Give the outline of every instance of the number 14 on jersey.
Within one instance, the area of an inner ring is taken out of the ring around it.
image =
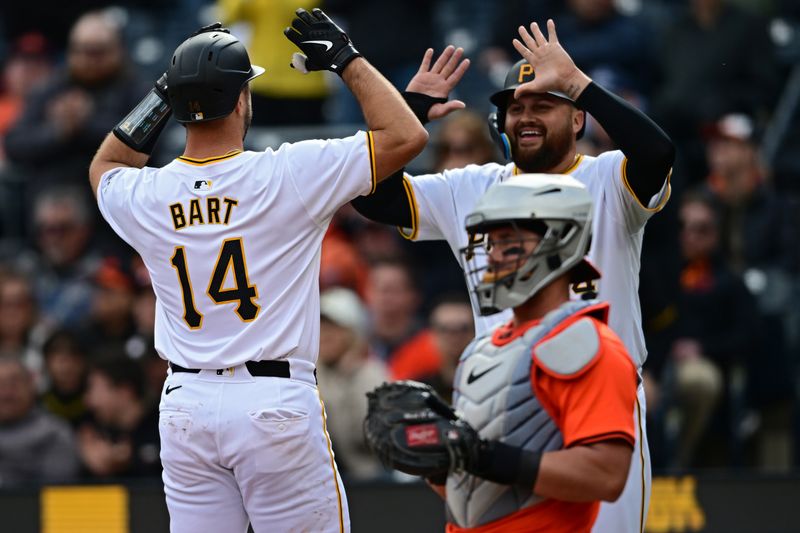
[[[225,239],[222,245],[206,291],[209,298],[217,305],[232,303],[237,303],[235,311],[242,321],[249,322],[255,319],[260,311],[260,306],[255,302],[258,298],[258,290],[255,285],[251,285],[248,276],[242,238]],[[187,266],[186,252],[184,246],[177,246],[170,261],[177,274],[181,288],[184,310],[183,319],[191,329],[199,329],[202,325],[204,316],[196,307],[192,286]],[[232,269],[234,286],[230,288],[223,288],[228,275]]]

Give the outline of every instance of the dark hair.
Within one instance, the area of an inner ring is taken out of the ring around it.
[[[92,366],[92,371],[102,374],[111,381],[114,386],[129,386],[137,398],[143,398],[145,391],[145,380],[144,371],[137,362],[122,356],[118,356],[111,358],[105,358],[98,361]]]
[[[713,214],[715,219],[719,221],[721,214],[721,210],[720,201],[714,194],[704,187],[700,186],[688,190],[681,196],[680,203],[680,207],[689,204],[701,204],[708,208]]]
[[[432,313],[437,307],[444,305],[462,305],[471,306],[470,300],[466,292],[456,291],[449,291],[439,295],[434,299],[430,308]]]
[[[74,356],[85,359],[86,355],[85,347],[79,336],[74,331],[64,329],[54,331],[45,342],[42,349],[43,355],[45,359],[49,358],[55,351],[65,351]]]
[[[381,257],[376,259],[370,263],[369,268],[370,271],[374,270],[380,267],[393,267],[403,270],[405,273],[411,288],[415,291],[419,291],[419,286],[417,280],[417,275],[415,267],[407,260],[403,257],[399,256],[389,256],[387,257]]]

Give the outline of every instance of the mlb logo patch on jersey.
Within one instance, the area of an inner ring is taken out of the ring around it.
[[[194,189],[197,190],[211,190],[212,185],[212,181],[210,180],[197,180],[194,184]]]

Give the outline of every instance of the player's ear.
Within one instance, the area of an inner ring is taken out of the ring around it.
[[[576,110],[573,114],[572,120],[573,132],[577,135],[583,131],[585,123],[586,117],[585,111],[581,110]]]
[[[235,108],[235,112],[239,114],[244,114],[250,102],[250,92],[249,87],[246,83],[241,91]]]

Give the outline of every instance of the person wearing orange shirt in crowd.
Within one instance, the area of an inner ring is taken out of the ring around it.
[[[586,258],[591,235],[592,199],[585,187],[571,176],[538,174],[512,177],[489,188],[465,221],[470,243],[462,249],[482,315],[513,307],[513,319],[474,341],[461,356],[455,378],[453,407],[481,438],[464,467],[451,466],[443,487],[435,474],[428,481],[447,500],[447,533],[589,532],[597,517],[601,501],[615,501],[621,494],[630,468],[635,432],[631,413],[636,400],[637,372],[621,340],[607,325],[609,304],[596,300],[570,300],[570,285],[590,283],[601,276]]]
[[[416,380],[430,385],[448,402],[452,395],[454,374],[460,355],[472,340],[474,336],[474,326],[470,301],[465,293],[446,293],[439,297],[433,306],[429,316],[429,327],[416,337],[417,341],[403,346],[397,351],[391,360],[389,369],[393,380]]]
[[[14,43],[0,73],[0,160],[4,159],[2,152],[3,147],[2,138],[21,113],[25,97],[33,87],[47,79],[53,67],[52,62],[49,56],[45,37],[41,33],[31,32],[22,35]]]

